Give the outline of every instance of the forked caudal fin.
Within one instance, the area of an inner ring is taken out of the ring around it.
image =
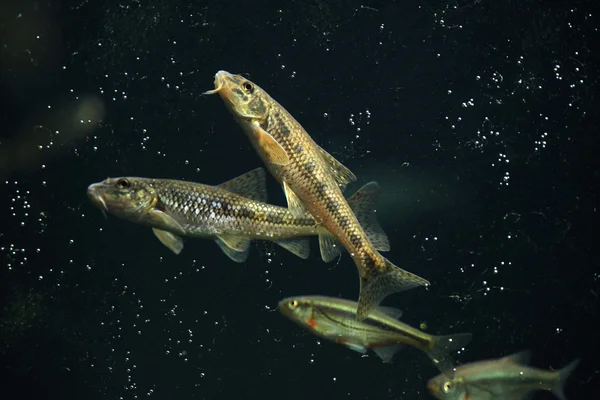
[[[448,377],[452,378],[454,374],[454,370],[453,359],[451,353],[464,347],[472,340],[472,333],[460,333],[458,334],[440,336],[433,336],[432,341],[431,348],[426,352],[440,371]]]
[[[360,276],[360,291],[356,319],[360,321],[364,320],[375,307],[379,305],[382,300],[390,294],[410,289],[419,286],[425,286],[430,284],[430,282],[414,274],[397,267],[384,257],[382,257],[385,263],[384,267],[378,269],[366,271],[366,275]]]
[[[552,392],[561,400],[567,400],[564,391],[564,386],[566,381],[580,362],[580,360],[576,359],[561,369],[557,371],[559,377],[557,382]]]

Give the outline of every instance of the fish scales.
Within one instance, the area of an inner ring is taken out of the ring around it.
[[[153,179],[152,184],[156,189],[159,200],[158,207],[162,208],[177,220],[189,234],[231,234],[269,240],[300,235],[314,235],[317,231],[317,225],[314,219],[309,216],[295,217],[285,208],[247,199],[243,197],[216,187],[180,181],[162,180]]]

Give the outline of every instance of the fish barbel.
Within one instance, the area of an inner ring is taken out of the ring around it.
[[[132,222],[151,227],[158,239],[174,253],[179,254],[183,248],[182,236],[214,239],[227,256],[238,263],[247,260],[250,240],[267,240],[272,241],[304,259],[308,258],[310,250],[307,236],[316,235],[322,229],[309,213],[295,217],[286,208],[266,204],[265,173],[262,168],[258,168],[217,186],[174,180],[132,177],[110,178],[89,186],[88,195],[93,204],[103,211]],[[366,210],[373,210],[380,189],[374,181],[365,185],[350,198],[350,202],[367,221],[375,216]]]
[[[524,351],[497,359],[479,361],[462,365],[455,368],[453,377],[449,379],[446,375],[441,374],[429,380],[427,386],[430,393],[439,400],[525,400],[531,392],[541,390],[551,391],[561,400],[566,400],[563,390],[565,382],[576,367],[579,361],[575,360],[560,370],[554,371],[544,370],[527,366],[530,358],[530,351]]]
[[[359,272],[360,290],[356,319],[361,320],[389,294],[428,284],[427,280],[395,266],[378,252],[389,250],[389,244],[377,231],[369,230],[360,224],[341,192],[347,184],[356,180],[354,174],[314,142],[305,130],[285,109],[256,84],[241,76],[219,71],[215,76],[215,89],[206,94],[217,93],[240,125],[271,173],[283,187],[290,212],[295,215],[302,215],[307,211],[326,229],[318,234],[322,259],[327,262],[338,256],[344,247],[353,258]]]
[[[302,327],[325,339],[342,344],[353,350],[364,354],[370,348],[385,362],[391,362],[395,353],[405,345],[414,347],[426,353],[442,372],[450,372],[453,367],[450,353],[455,350],[461,349],[470,342],[472,336],[469,332],[444,336],[433,336],[400,321],[402,312],[394,308],[379,306],[374,309],[364,321],[356,321],[355,316],[358,304],[354,301],[338,298],[319,296],[297,296],[283,299],[279,302],[278,309],[282,314]]]

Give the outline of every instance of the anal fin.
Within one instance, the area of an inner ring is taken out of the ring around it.
[[[310,243],[308,238],[296,238],[292,239],[286,239],[275,241],[275,243],[299,257],[303,259],[307,259],[310,255]]]
[[[385,363],[391,363],[395,354],[405,346],[401,344],[392,344],[390,345],[386,345],[382,346],[372,347],[372,349],[381,359]]]
[[[381,251],[390,251],[390,246],[389,241],[387,236],[381,227],[376,217],[376,205],[379,197],[380,189],[379,185],[375,182],[369,182],[363,186],[355,193],[347,199],[348,203],[368,238],[376,250]]]
[[[170,232],[161,230],[156,228],[152,228],[153,232],[160,242],[168,248],[175,254],[179,255],[182,250],[184,246],[182,238]]]

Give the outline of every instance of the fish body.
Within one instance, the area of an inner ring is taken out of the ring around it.
[[[389,244],[385,235],[369,226],[361,225],[341,192],[347,184],[356,180],[354,174],[316,144],[300,124],[278,103],[262,89],[242,76],[232,74],[220,70],[215,76],[215,90],[206,93],[218,93],[245,133],[271,173],[283,187],[290,211],[295,215],[303,215],[307,210],[324,229],[319,235],[321,254],[324,261],[328,262],[340,254],[341,249],[345,248],[354,260],[359,272],[360,280],[359,306],[355,317],[359,320],[364,319],[381,300],[389,294],[417,286],[428,285],[429,281],[395,266],[378,252],[389,250]]]
[[[354,301],[339,298],[320,296],[297,296],[283,299],[279,303],[278,309],[282,314],[302,327],[323,338],[346,346],[351,349],[364,354],[369,349],[373,350],[384,362],[391,362],[394,355],[403,345],[408,345],[416,348],[426,353],[441,371],[449,371],[453,368],[450,353],[467,345],[471,339],[471,334],[463,333],[444,336],[431,335],[400,321],[401,311],[393,308],[380,306],[374,308],[372,312],[363,321],[356,321],[355,316],[358,304]]]
[[[302,258],[309,257],[309,245],[307,236],[318,234],[321,228],[309,213],[299,216],[292,215],[287,208],[266,204],[265,175],[263,168],[258,168],[218,186],[184,181],[133,177],[111,178],[89,186],[88,195],[92,202],[104,211],[131,222],[151,227],[160,241],[177,254],[183,249],[183,237],[195,237],[215,240],[224,253],[237,263],[246,260],[251,240],[266,240],[273,241]],[[358,210],[371,206],[365,199],[376,201],[378,189],[377,183],[371,182],[359,190],[350,200]]]
[[[566,380],[579,363],[577,359],[558,371],[549,371],[527,366],[530,358],[528,350],[497,359],[480,361],[462,365],[456,368],[453,377],[449,378],[443,374],[430,379],[427,385],[429,392],[438,399],[443,400],[523,400],[532,392],[540,390],[552,391],[560,400],[566,400],[563,389]]]

